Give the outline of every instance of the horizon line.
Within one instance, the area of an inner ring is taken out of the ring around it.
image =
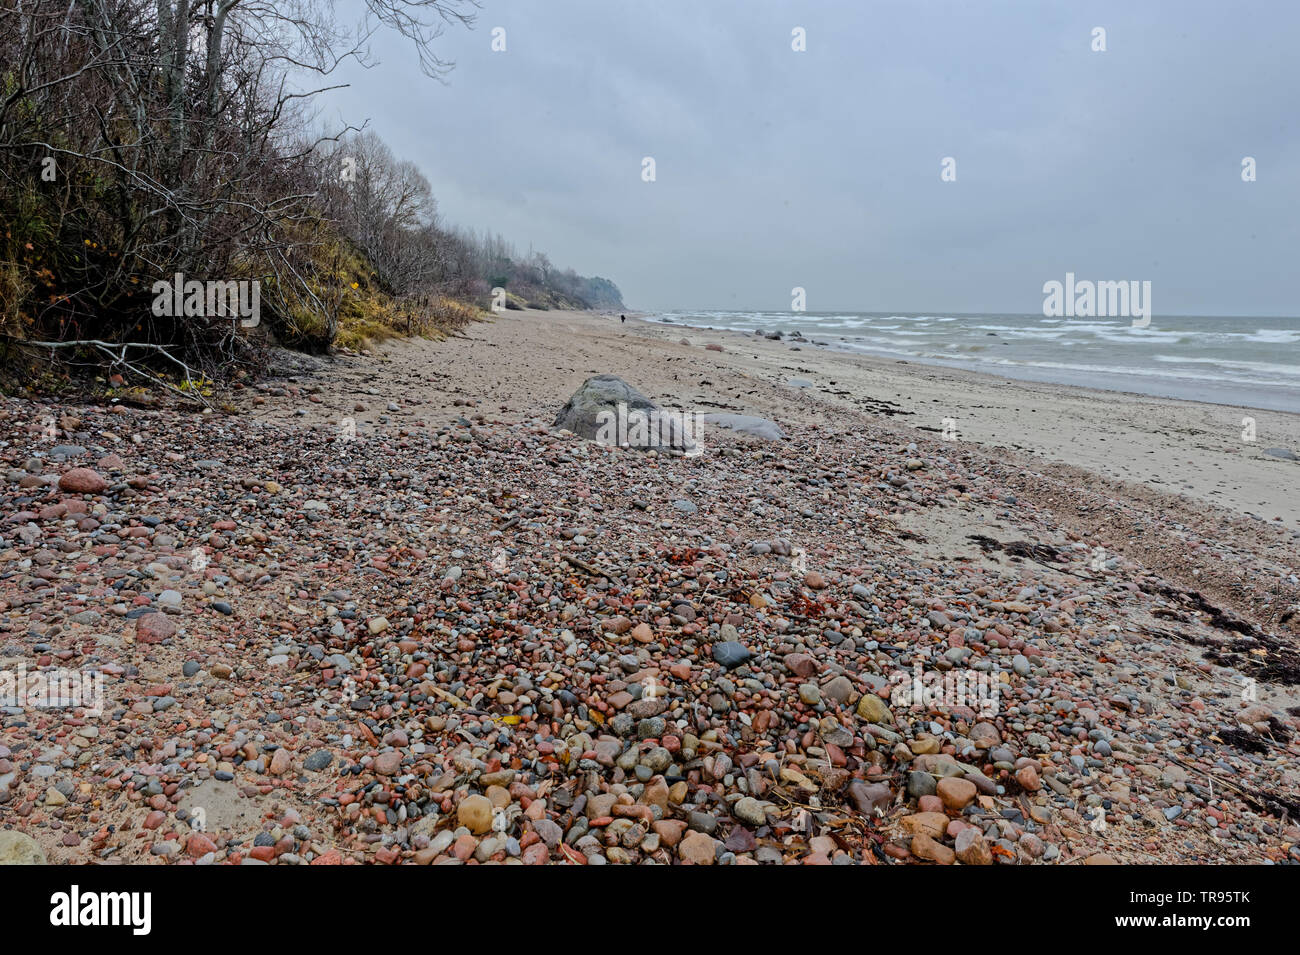
[[[871,309],[837,308],[801,311],[741,306],[725,306],[653,308],[637,308],[624,305],[624,310],[639,313],[674,311],[678,312],[695,311],[699,312],[748,311],[763,313],[787,313],[793,317],[800,315],[823,315],[837,313],[865,314],[932,315],[947,317],[977,317],[993,315],[1024,316],[1038,316],[1042,311],[1024,312],[1006,310],[988,311],[961,311],[926,309]],[[1170,318],[1234,318],[1300,320],[1300,314],[1289,315],[1240,313],[1236,314],[1222,314],[1170,312],[1151,314],[1152,321],[1159,317]],[[1123,317],[1119,316],[1071,316],[1069,317],[1087,319]]]

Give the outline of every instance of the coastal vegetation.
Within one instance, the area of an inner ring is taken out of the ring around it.
[[[0,303],[0,356],[11,377],[31,383],[33,371],[58,379],[84,365],[181,384],[255,368],[273,344],[314,352],[360,348],[393,335],[442,336],[458,330],[489,307],[493,287],[506,288],[509,306],[618,306],[622,301],[613,283],[555,269],[542,253],[518,254],[504,239],[446,227],[439,218],[432,186],[413,161],[397,158],[376,133],[354,125],[322,130],[310,111],[339,65],[350,59],[368,65],[366,41],[377,30],[397,31],[412,42],[428,75],[438,78],[452,66],[432,51],[444,28],[472,26],[475,4],[461,0],[370,1],[366,19],[349,29],[326,2],[261,3],[242,0],[114,0],[88,4],[25,0],[0,11]],[[153,308],[160,284],[182,275],[197,282],[258,283],[260,313],[251,321]]]

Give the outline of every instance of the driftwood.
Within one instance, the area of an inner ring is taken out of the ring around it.
[[[187,384],[193,385],[193,370],[184,362],[174,356],[163,346],[152,343],[114,343],[92,339],[87,340],[53,341],[23,341],[24,345],[53,349],[76,347],[93,347],[111,359],[110,368],[123,368],[152,382],[184,400],[198,403],[210,408],[210,404],[196,388],[188,391],[176,387],[127,360],[128,349],[141,349],[159,354],[183,370]]]

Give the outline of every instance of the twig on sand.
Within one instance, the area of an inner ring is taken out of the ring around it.
[[[563,560],[572,566],[594,577],[603,577],[613,582],[621,585],[622,581],[615,571],[604,570],[571,555],[561,555]]]
[[[440,698],[458,707],[467,707],[469,704],[461,698],[451,693],[436,686],[428,685],[428,690]]]

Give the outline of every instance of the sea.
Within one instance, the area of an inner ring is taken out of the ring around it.
[[[1300,318],[1254,318],[1223,316],[1152,316],[1147,327],[1136,327],[1130,318],[1051,318],[1038,314],[964,314],[877,312],[782,312],[726,310],[678,310],[645,314],[644,319],[669,324],[747,332],[802,334],[812,345],[919,363],[964,369],[1026,380],[1300,413]]]

